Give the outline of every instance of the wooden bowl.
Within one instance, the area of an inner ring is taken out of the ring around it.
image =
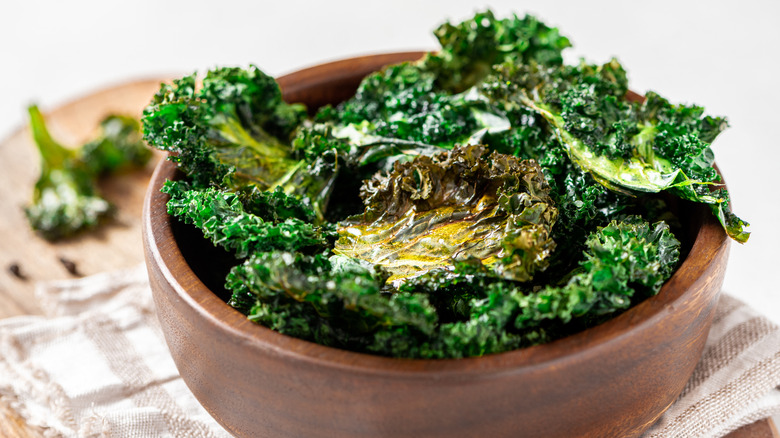
[[[285,336],[254,323],[226,304],[219,286],[225,277],[210,279],[209,272],[222,270],[209,244],[168,216],[165,205],[168,197],[158,191],[165,180],[176,177],[175,165],[163,160],[154,173],[145,201],[143,224],[146,261],[160,322],[172,355],[185,382],[209,413],[233,435],[251,437],[510,437],[639,436],[677,399],[696,365],[709,330],[725,270],[730,240],[706,207],[684,204],[680,210],[687,232],[688,256],[659,294],[603,324],[549,344],[477,358],[445,360],[414,360],[387,358],[340,350]],[[303,70],[279,78],[286,100],[306,102],[311,108],[350,97],[362,76],[387,64],[420,57],[419,51],[348,59]]]

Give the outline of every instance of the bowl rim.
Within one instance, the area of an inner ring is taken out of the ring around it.
[[[149,256],[153,258],[163,276],[181,300],[202,317],[205,323],[234,337],[238,342],[281,358],[344,371],[349,373],[380,374],[385,377],[428,378],[432,376],[454,378],[473,379],[482,376],[519,372],[564,365],[571,361],[579,361],[590,355],[598,354],[637,330],[647,330],[686,301],[685,293],[700,277],[694,274],[707,268],[710,255],[717,253],[730,243],[724,230],[713,214],[697,214],[707,206],[696,205],[696,223],[699,227],[688,255],[657,295],[649,298],[608,321],[569,336],[547,343],[496,354],[454,359],[412,359],[387,357],[329,347],[279,333],[253,322],[223,301],[203,283],[189,266],[174,238],[171,218],[167,213],[166,203],[169,196],[160,192],[160,188],[165,180],[173,176],[177,168],[174,162],[162,158],[155,169],[146,192],[143,213],[144,238]],[[277,78],[282,86],[295,83],[296,78],[316,76],[321,70],[347,66],[370,58],[374,60],[410,58],[425,52],[395,52],[349,58],[310,67]]]

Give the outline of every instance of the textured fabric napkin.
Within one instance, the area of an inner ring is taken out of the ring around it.
[[[0,321],[0,400],[13,408],[31,425],[40,427],[47,436],[84,437],[222,437],[228,435],[198,403],[180,378],[166,346],[157,321],[144,266],[133,269],[101,274],[86,278],[42,284],[37,288],[37,296],[48,313],[45,317],[16,317]],[[780,412],[780,328],[729,295],[723,295],[701,360],[682,395],[645,436],[650,437],[720,437],[746,424]]]
[[[155,312],[145,266],[133,269],[106,273],[79,279],[39,284],[36,295],[47,315],[14,317],[0,321],[0,400],[9,405],[29,424],[43,429],[46,437],[230,437],[228,433],[217,424],[195,399],[180,377],[165,343]]]

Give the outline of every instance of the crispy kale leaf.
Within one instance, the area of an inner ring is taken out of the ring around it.
[[[493,65],[508,62],[516,64],[526,64],[533,63],[553,66],[562,64],[562,50],[571,46],[569,39],[559,34],[558,29],[549,27],[533,16],[527,15],[521,19],[515,15],[506,19],[496,19],[491,11],[486,11],[457,24],[443,23],[434,33],[442,47],[440,51],[429,55],[425,61],[427,68],[437,73],[437,81],[440,87],[457,93],[467,89],[481,81],[489,72]]]
[[[249,318],[280,332],[327,345],[363,351],[375,332],[383,330],[396,330],[415,336],[431,335],[435,329],[437,315],[425,296],[420,294],[404,293],[387,294],[382,292],[387,276],[383,271],[356,260],[336,255],[330,257],[320,254],[309,256],[294,253],[274,251],[256,254],[242,264],[234,268],[228,276],[227,285],[234,293],[231,304],[246,309]]]
[[[520,281],[529,281],[535,272],[544,269],[555,246],[549,236],[558,212],[551,204],[545,179],[536,163],[497,153],[489,154],[483,146],[463,146],[431,157],[421,156],[409,162],[395,164],[393,171],[386,175],[378,174],[364,184],[361,192],[366,208],[364,214],[348,219],[342,229],[334,252],[380,265],[392,273],[390,281],[394,282],[451,264],[451,260],[474,257],[504,277]]]
[[[366,77],[358,88],[355,97],[343,103],[336,108],[328,107],[320,110],[315,118],[315,123],[298,131],[294,145],[308,157],[316,157],[334,150],[353,166],[364,166],[390,158],[386,167],[390,168],[394,157],[403,156],[432,155],[457,143],[475,143],[485,132],[505,130],[509,121],[495,115],[483,102],[468,93],[452,94],[436,88],[434,73],[425,70],[425,65],[418,62],[398,64]]]
[[[725,119],[703,115],[701,107],[672,104],[654,93],[649,93],[644,102],[633,102],[626,98],[627,84],[624,70],[615,59],[601,66],[582,64],[574,68],[544,69],[521,66],[503,68],[496,83],[515,84],[512,91],[503,91],[506,98],[533,110],[545,118],[572,161],[608,189],[630,195],[668,191],[684,199],[709,205],[730,236],[743,244],[750,234],[744,229],[748,224],[731,213],[728,196],[724,189],[710,190],[721,183],[721,178],[713,167],[714,157],[709,145],[727,125]]]
[[[168,213],[200,229],[213,244],[221,246],[239,258],[244,258],[256,253],[276,250],[281,251],[296,251],[312,253],[331,247],[336,237],[334,225],[328,224],[319,227],[305,220],[312,218],[313,212],[296,200],[277,191],[270,194],[254,192],[238,193],[212,187],[206,188],[192,188],[189,182],[178,182],[165,181],[162,191],[172,196],[167,204]],[[257,214],[248,210],[244,203]]]
[[[100,124],[100,136],[82,146],[78,153],[79,158],[85,165],[92,175],[104,175],[122,171],[126,169],[140,168],[146,165],[152,155],[152,150],[144,143],[140,124],[137,118],[123,115],[109,115]]]
[[[146,140],[156,148],[173,153],[171,157],[197,187],[215,187],[234,190],[250,187],[272,191],[279,188],[286,194],[306,199],[321,220],[329,198],[335,176],[334,163],[314,160],[310,163],[297,157],[292,148],[291,139],[294,131],[307,115],[302,104],[289,104],[282,101],[280,88],[275,80],[252,65],[249,69],[223,68],[208,71],[199,89],[194,74],[175,81],[170,85],[164,84],[144,112],[144,132]]]
[[[126,168],[143,167],[151,157],[151,152],[142,141],[138,122],[131,117],[112,115],[103,120],[97,137],[78,149],[66,148],[51,137],[40,110],[35,105],[28,108],[33,139],[37,146],[41,157],[41,174],[35,185],[32,202],[24,211],[32,227],[46,239],[54,240],[71,236],[80,231],[95,226],[112,212],[112,205],[98,194],[97,181],[99,176],[118,172]]]

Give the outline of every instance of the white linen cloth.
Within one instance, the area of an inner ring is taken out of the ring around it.
[[[84,437],[220,437],[229,436],[199,404],[181,379],[164,341],[155,313],[145,268],[140,266],[133,269],[100,274],[85,278],[40,284],[35,292],[47,316],[24,316],[0,320],[0,401],[10,406],[29,424],[43,430],[45,436]],[[702,358],[681,397],[644,436],[654,438],[721,437],[742,426],[780,412],[780,328],[735,298],[723,293]]]
[[[38,284],[36,295],[47,315],[14,317],[0,321],[0,399],[11,406],[28,424],[42,429],[46,437],[230,437],[228,433],[216,423],[194,397],[180,377],[166,345],[156,316],[145,267],[106,273],[78,279]]]

